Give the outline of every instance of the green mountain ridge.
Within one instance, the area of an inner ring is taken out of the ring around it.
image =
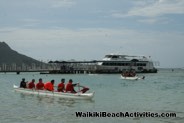
[[[18,66],[22,66],[20,65],[24,64],[28,66],[29,64],[29,66],[33,64],[39,64],[43,63],[39,61],[27,56],[17,52],[18,51],[13,50],[4,42],[0,42],[0,65],[4,64],[9,65],[16,64]]]

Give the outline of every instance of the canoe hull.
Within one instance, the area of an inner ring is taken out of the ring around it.
[[[143,79],[141,80],[145,79],[145,76],[142,76],[141,78],[137,76],[131,77],[125,77],[121,75],[121,79],[130,80],[136,80]]]
[[[140,79],[140,78],[136,76],[134,77],[127,77],[121,76],[121,79],[130,80],[136,80]]]
[[[18,92],[37,95],[43,96],[56,97],[64,98],[73,99],[92,99],[94,96],[94,92],[92,93],[74,93],[76,94],[70,93],[54,92],[42,90],[29,89],[19,88],[18,86],[14,85],[13,87],[16,92]]]

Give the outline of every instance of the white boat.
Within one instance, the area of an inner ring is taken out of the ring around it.
[[[140,78],[136,76],[132,77],[127,77],[121,76],[122,79],[129,80],[136,80],[140,79]]]
[[[45,96],[58,97],[62,98],[75,99],[92,99],[94,96],[94,92],[90,93],[84,93],[80,92],[76,93],[66,93],[58,92],[54,92],[43,90],[28,89],[22,88],[17,87],[19,86],[14,85],[13,87],[16,92],[18,92],[30,94]]]
[[[154,67],[153,60],[152,62],[150,55],[149,57],[143,56],[124,55],[118,54],[107,54],[109,55],[105,55],[105,57],[101,60],[103,61],[98,62],[97,70],[107,72],[113,72],[111,71],[117,72],[121,72],[131,69],[135,70],[136,73],[156,73],[157,71],[158,70]]]
[[[121,75],[121,79],[130,80],[134,80],[145,79],[144,75],[143,77],[134,76],[132,77],[126,77]]]
[[[55,70],[51,71],[49,71],[50,74],[63,73],[77,73],[75,74],[86,73],[94,74],[105,73],[109,74],[112,73],[121,73],[127,70],[131,70],[129,69],[135,70],[136,73],[156,73],[157,71],[157,70],[154,65],[158,62],[152,61],[151,57],[130,55],[112,54],[108,54],[101,60],[83,61],[77,61],[73,60],[69,61],[50,61],[49,63],[57,66]],[[158,64],[159,66],[159,61]]]

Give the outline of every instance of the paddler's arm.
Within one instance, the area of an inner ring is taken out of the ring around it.
[[[79,83],[74,83],[76,84],[71,84],[74,86],[79,85]]]

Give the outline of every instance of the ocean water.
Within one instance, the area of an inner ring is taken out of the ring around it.
[[[18,75],[14,73],[0,73],[0,123],[68,123],[113,123],[111,122],[120,123],[184,123],[184,70],[178,69],[171,71],[171,69],[163,69],[154,74],[139,74],[139,76],[145,75],[145,80],[129,81],[131,80],[122,80],[119,74],[72,74],[45,75],[41,75],[38,73],[21,73]],[[45,82],[55,78],[55,84],[58,84],[60,82],[61,78],[65,78],[66,80],[73,79],[74,83],[79,81],[81,85],[89,86],[90,91],[95,91],[95,97],[91,100],[73,100],[63,99],[56,97],[46,97],[34,95],[18,93],[13,90],[13,84],[19,85],[19,81],[23,78],[30,81],[33,78],[37,80],[41,77]],[[141,112],[162,113],[175,113],[176,117],[117,117],[76,117],[76,112],[104,112],[113,113],[126,112],[131,113],[138,112],[143,113]]]

